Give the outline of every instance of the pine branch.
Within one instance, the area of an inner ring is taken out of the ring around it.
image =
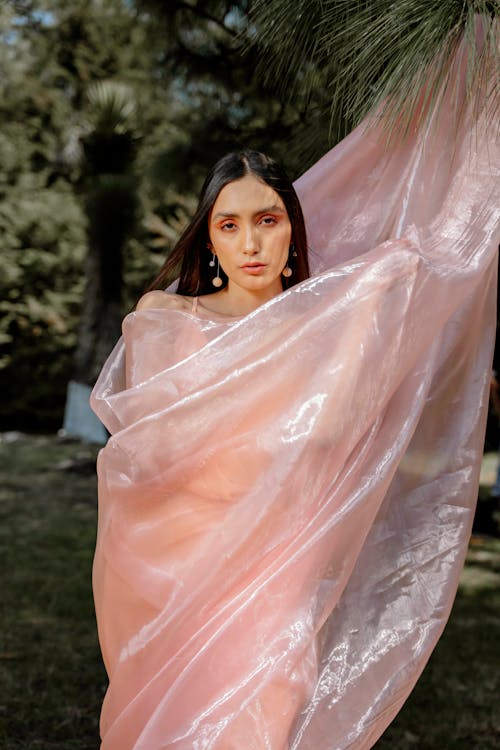
[[[426,3],[416,0],[366,0],[354,3],[350,0],[300,0],[294,4],[281,0],[254,0],[251,16],[255,31],[253,44],[259,46],[258,73],[275,85],[280,83],[283,96],[318,100],[327,93],[332,131],[337,138],[361,121],[369,111],[381,106],[388,131],[405,130],[412,117],[426,117],[438,102],[449,77],[450,61],[463,37],[467,42],[467,96],[478,112],[489,96],[491,121],[499,107],[498,33],[500,10],[499,3],[486,0],[430,0]],[[482,25],[484,44],[477,40],[477,23]]]

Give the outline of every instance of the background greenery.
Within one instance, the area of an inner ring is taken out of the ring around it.
[[[226,151],[242,145],[267,151],[283,162],[293,179],[303,172],[379,101],[389,101],[391,115],[404,123],[414,104],[419,85],[426,80],[431,99],[458,41],[464,33],[474,54],[468,77],[470,94],[477,95],[490,58],[497,59],[498,2],[483,0],[431,0],[423,6],[420,0],[366,0],[360,3],[339,0],[141,0],[4,0],[0,7],[0,240],[3,273],[0,277],[0,429],[53,430],[61,425],[67,382],[71,377],[91,385],[120,331],[120,322],[161,264],[192,209],[206,169]],[[486,39],[485,52],[478,55],[473,28],[479,17]]]
[[[68,378],[92,381],[119,332],[120,321],[163,260],[195,202],[195,196],[208,166],[229,149],[243,145],[272,151],[296,177],[307,165],[288,153],[293,130],[311,117],[303,100],[286,101],[272,84],[263,84],[255,72],[254,47],[243,52],[240,40],[249,33],[248,2],[132,2],[128,0],[6,1],[0,8],[0,241],[2,259],[0,323],[0,429],[48,430],[60,427]],[[121,86],[121,110],[116,118],[96,92],[96,83]],[[101,288],[96,271],[100,256],[105,260],[115,306],[104,306],[108,292]],[[326,136],[321,145],[324,152],[330,143]]]

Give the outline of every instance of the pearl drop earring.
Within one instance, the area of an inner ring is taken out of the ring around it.
[[[220,272],[220,267],[219,260],[217,257],[217,272],[216,276],[212,279],[212,282],[213,286],[217,287],[217,288],[222,286],[223,282],[223,281],[219,274]],[[215,254],[213,254],[213,259],[209,262],[209,266],[214,267],[215,265]]]
[[[292,243],[291,242],[289,249],[289,257],[287,261],[287,265],[285,267],[282,272],[282,275],[287,278],[291,276],[293,272],[291,266],[290,268],[289,263],[290,253],[293,257],[297,257],[297,254],[294,248],[294,244]]]

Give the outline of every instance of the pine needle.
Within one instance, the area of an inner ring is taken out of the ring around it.
[[[322,102],[326,116],[330,118],[331,137],[337,141],[370,112],[377,111],[382,117],[389,139],[396,134],[404,134],[412,121],[418,128],[439,107],[450,80],[450,64],[461,42],[465,38],[467,59],[466,74],[467,99],[476,115],[487,106],[489,126],[497,128],[500,96],[499,35],[500,3],[496,0],[401,0],[394,2],[387,0],[303,0],[293,3],[283,0],[255,0],[252,7],[253,43],[259,50],[258,74],[268,83],[277,86],[286,100],[303,98]]]

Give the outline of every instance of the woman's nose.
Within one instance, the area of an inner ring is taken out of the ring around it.
[[[244,242],[245,242],[244,249],[245,252],[251,254],[257,253],[259,248],[258,241],[257,232],[253,226],[248,226],[245,231],[245,235]]]

